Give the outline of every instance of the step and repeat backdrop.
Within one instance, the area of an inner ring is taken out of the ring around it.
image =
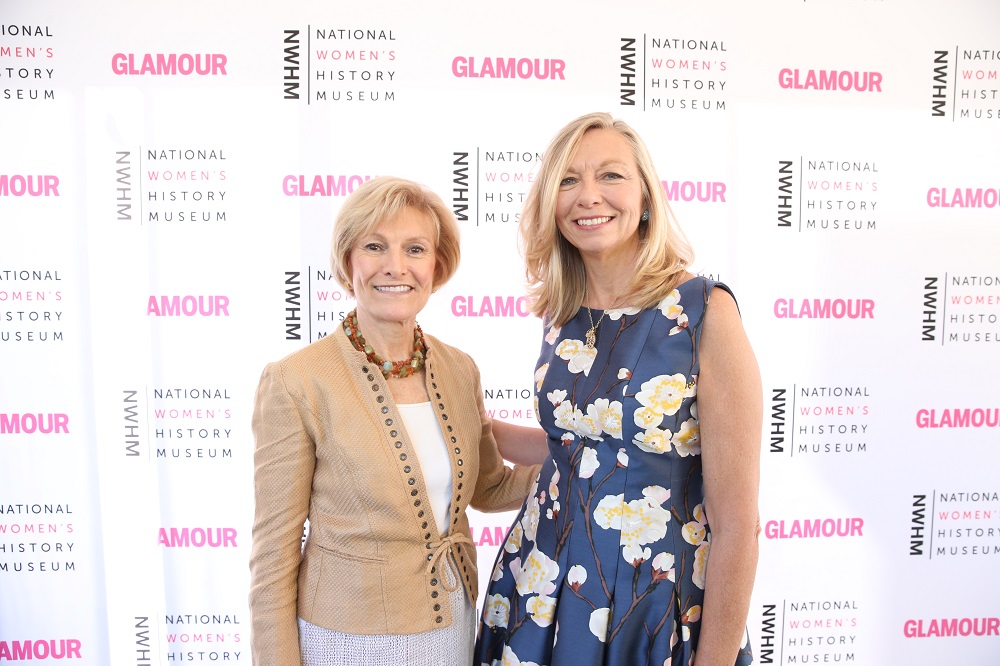
[[[648,142],[672,205],[697,252],[696,269],[733,287],[761,366],[765,397],[761,501],[761,558],[748,626],[758,664],[1000,664],[1000,101],[1000,6],[992,0],[801,0],[599,3],[236,2],[123,3],[5,0],[0,15],[0,662],[67,660],[83,664],[250,663],[247,594],[252,515],[252,400],[262,366],[332,332],[355,303],[332,279],[327,259],[332,221],[345,196],[370,177],[392,174],[426,183],[446,200],[461,223],[463,261],[457,276],[432,297],[420,320],[425,330],[471,353],[481,368],[486,407],[496,419],[533,424],[532,372],[542,327],[527,311],[516,231],[520,210],[550,136],[581,113],[602,109],[630,122]],[[513,514],[475,514],[472,527],[484,581]]]

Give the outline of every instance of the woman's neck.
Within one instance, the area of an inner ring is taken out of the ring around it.
[[[414,332],[416,324],[415,320],[395,322],[388,322],[370,317],[362,310],[357,311],[358,327],[367,344],[371,346],[379,357],[387,361],[397,361],[409,358],[413,354],[414,344]]]

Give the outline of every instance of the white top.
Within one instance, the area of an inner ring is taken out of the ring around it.
[[[445,442],[435,415],[431,402],[397,404],[405,428],[412,443],[429,497],[433,514],[440,534],[447,534],[449,526],[449,513],[452,490],[452,478],[450,462]]]

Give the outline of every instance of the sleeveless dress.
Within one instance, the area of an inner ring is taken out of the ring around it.
[[[535,378],[535,411],[548,435],[550,454],[499,553],[484,604],[474,663],[487,665],[588,666],[689,666],[697,649],[711,531],[705,517],[699,429],[696,408],[699,340],[709,293],[720,284],[697,276],[677,287],[656,308],[609,310],[598,328],[596,346],[589,350],[583,341],[591,323],[585,307],[561,329],[547,326]],[[734,665],[753,664],[748,637]]]

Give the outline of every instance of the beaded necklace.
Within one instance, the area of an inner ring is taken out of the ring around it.
[[[365,340],[359,329],[357,319],[356,310],[352,310],[345,319],[343,325],[345,332],[355,348],[359,351],[364,352],[368,360],[379,367],[385,379],[395,378],[400,379],[414,374],[423,368],[425,360],[426,346],[422,331],[418,323],[415,327],[413,353],[410,358],[400,361],[384,361]]]

